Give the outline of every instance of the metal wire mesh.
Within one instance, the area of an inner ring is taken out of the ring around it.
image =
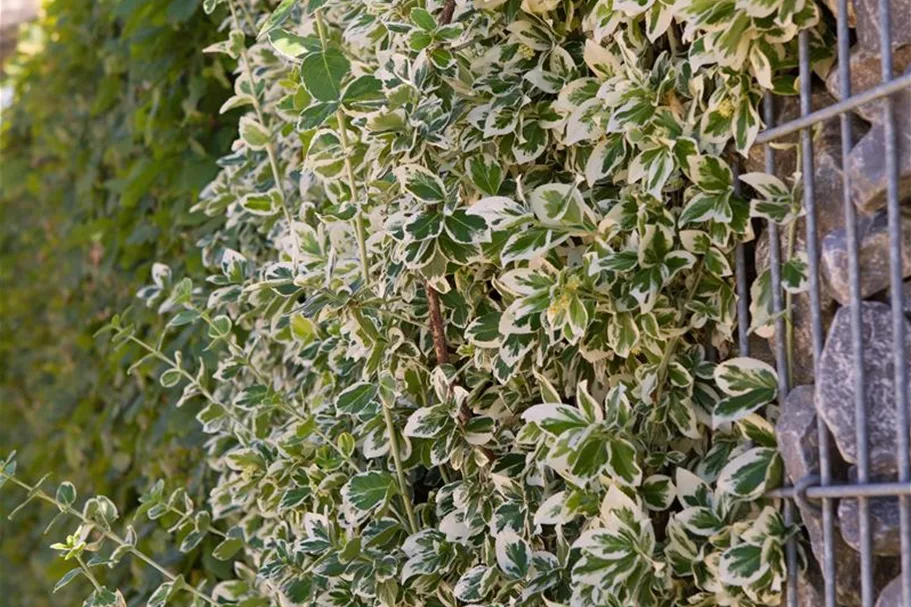
[[[785,518],[793,521],[795,501],[820,513],[824,549],[821,565],[826,607],[837,607],[836,585],[835,514],[838,499],[857,499],[860,563],[861,599],[863,607],[873,607],[875,602],[873,549],[869,499],[886,496],[899,498],[900,551],[902,604],[911,607],[911,451],[909,447],[909,400],[908,387],[909,364],[905,332],[902,254],[902,238],[911,239],[911,234],[902,235],[901,228],[897,131],[893,94],[911,88],[911,72],[893,79],[893,56],[890,26],[880,26],[881,83],[852,97],[848,0],[837,0],[837,71],[841,100],[824,108],[812,108],[810,49],[808,33],[799,34],[800,88],[800,117],[783,124],[775,125],[774,99],[769,95],[764,101],[765,130],[756,140],[765,146],[766,171],[775,174],[775,149],[769,143],[800,132],[807,254],[809,263],[809,305],[814,377],[819,377],[819,364],[825,341],[820,303],[820,256],[812,127],[837,116],[840,120],[845,230],[848,253],[848,278],[850,289],[851,344],[853,349],[854,397],[857,452],[857,477],[854,483],[833,484],[831,438],[824,419],[817,415],[820,473],[795,481],[794,486],[777,490],[771,495],[785,498]],[[868,406],[864,378],[864,342],[861,313],[861,273],[865,271],[860,260],[857,215],[851,194],[850,174],[846,166],[853,144],[850,112],[877,99],[883,104],[882,122],[885,142],[882,152],[886,162],[886,206],[888,218],[890,295],[898,453],[898,473],[896,482],[876,482],[872,481],[868,430]],[[785,335],[781,281],[781,257],[777,224],[770,222],[765,226],[769,239],[769,258],[776,336]],[[739,297],[739,341],[741,352],[749,354],[748,323],[748,292],[745,255],[742,246],[736,253],[737,288]],[[798,575],[796,543],[792,539],[787,548],[788,577],[787,584],[788,606],[798,605]],[[790,389],[785,339],[775,339],[774,350],[782,401]],[[891,24],[890,0],[878,0],[879,23]]]

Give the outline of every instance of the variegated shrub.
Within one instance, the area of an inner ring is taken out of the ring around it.
[[[751,217],[791,226],[801,211],[795,176],[790,185],[763,174],[743,175],[745,197],[735,193],[734,165],[762,128],[758,107],[764,93],[795,94],[797,32],[807,30],[818,67],[829,60],[820,9],[810,0],[427,0],[284,0],[275,7],[252,0],[205,0],[205,9],[224,15],[224,41],[204,50],[237,60],[235,93],[223,109],[243,108],[238,140],[197,205],[218,227],[198,244],[211,275],[194,281],[156,265],[153,284],[139,294],[178,327],[194,323],[218,361],[216,368],[180,356],[167,333],[151,341],[121,317],[110,325],[116,342],[138,344],[167,368],[158,379],[175,390],[175,406],[199,406],[215,481],[207,504],[195,504],[165,479],[143,497],[146,514],[167,520],[183,550],[193,550],[208,533],[220,536],[215,559],[234,559],[234,580],[188,580],[169,574],[149,605],[196,604],[363,606],[547,605],[581,607],[778,605],[784,588],[784,542],[796,532],[764,493],[781,479],[773,426],[778,380],[772,367],[734,352],[736,297],[732,265],[735,246],[754,237]],[[80,564],[74,576],[129,553],[153,560],[135,548],[135,534],[110,530],[117,511],[98,497],[78,513],[69,487],[63,496],[37,495],[84,519],[67,543],[55,546]],[[766,335],[773,329],[767,274],[754,284],[753,329]],[[805,260],[794,255],[783,272],[789,293],[806,289]],[[121,596],[98,586],[87,605],[123,604]],[[85,564],[83,551],[105,555]]]

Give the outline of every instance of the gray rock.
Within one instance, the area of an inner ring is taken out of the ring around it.
[[[791,391],[782,403],[780,416],[776,425],[776,433],[786,472],[792,483],[809,474],[819,473],[817,419],[814,403],[814,386],[798,386]],[[860,555],[846,543],[836,529],[833,537],[835,550],[836,590],[839,605],[857,607],[861,606]],[[800,515],[810,540],[811,549],[816,561],[822,564],[824,557],[824,534],[821,516],[817,511],[805,508],[798,504]],[[804,579],[798,581],[798,605],[812,606],[824,604],[820,601],[823,586],[818,567],[811,567],[811,583]],[[834,454],[833,478],[846,476],[844,463]],[[895,568],[890,565],[889,572]]]
[[[902,580],[900,576],[894,579],[883,589],[878,598],[875,607],[908,607],[903,604],[902,593]]]
[[[781,405],[781,413],[776,424],[776,432],[780,452],[788,475],[793,484],[808,475],[819,473],[817,418],[814,401],[814,387],[810,385],[801,385],[792,389]]]
[[[848,23],[850,28],[855,28],[857,24],[856,13],[853,3],[849,1],[847,4],[848,11]],[[839,13],[838,0],[823,0],[823,2],[833,15],[837,17],[838,13]]]
[[[858,46],[879,53],[881,48],[880,41],[882,22],[879,4],[880,0],[853,0],[856,18]],[[911,0],[891,0],[890,4],[891,44],[894,49],[906,44],[911,44]]]
[[[882,83],[881,70],[881,64],[878,46],[873,51],[858,46],[851,50],[850,67],[851,94],[856,95]],[[896,77],[903,73],[911,64],[911,44],[894,51],[893,56],[893,76]],[[883,101],[875,101],[859,107],[854,110],[858,115],[869,122],[879,123],[883,105]],[[839,74],[836,64],[826,77],[826,88],[834,98],[841,100]]]
[[[797,607],[825,607],[824,592],[821,580],[817,581],[812,581],[807,575],[800,573],[797,579]],[[787,587],[782,595],[781,605],[787,605]]]
[[[903,283],[903,296],[904,312],[906,316],[911,317],[911,280],[908,280]]]
[[[884,209],[871,216],[857,216],[857,231],[860,269],[860,297],[864,299],[889,287],[890,283],[888,216]],[[822,241],[820,258],[822,274],[828,287],[827,292],[844,306],[850,303],[849,258],[849,249],[845,229],[839,229],[827,235]],[[904,277],[911,276],[911,238],[903,238],[901,248],[903,263]],[[902,215],[902,235],[911,235],[911,212]]]
[[[860,311],[863,341],[863,384],[865,393],[868,443],[871,473],[891,474],[897,471],[896,453],[897,447],[894,386],[893,343],[890,306],[877,302],[862,302]],[[857,379],[854,373],[854,355],[851,339],[850,308],[840,308],[836,314],[820,360],[816,396],[816,409],[828,426],[844,459],[852,463],[857,463],[857,449],[854,402]],[[906,322],[906,347],[911,346],[911,323]]]
[[[818,166],[822,158],[831,157],[836,166],[841,167],[840,120],[830,119],[822,123],[814,132],[814,164]],[[800,144],[800,135],[796,133],[776,140],[775,157],[775,174],[781,178],[789,178],[797,171],[802,171],[802,167],[798,166],[798,148]],[[800,98],[795,96],[774,98],[775,124],[779,125],[800,118]],[[744,163],[745,172],[765,172],[765,145],[752,146]],[[811,93],[811,111],[820,110],[836,102],[835,98],[821,87]],[[867,130],[860,121],[854,120],[852,124],[855,140],[859,140]],[[841,204],[841,195],[839,190],[838,206]],[[841,171],[839,167],[838,178],[840,179]]]
[[[851,198],[856,207],[863,212],[870,213],[886,206],[887,181],[884,125],[875,123],[870,131],[858,142],[849,155],[847,164],[851,189]],[[907,89],[894,95],[894,114],[895,118],[899,181],[899,199],[903,200],[911,197],[911,89]]]
[[[868,509],[873,553],[878,555],[895,556],[899,555],[901,546],[899,503],[897,497],[880,497],[868,499]],[[857,499],[841,499],[838,508],[838,517],[841,534],[847,544],[855,550],[860,550],[860,540],[858,504]]]

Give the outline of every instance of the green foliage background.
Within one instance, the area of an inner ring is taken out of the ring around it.
[[[230,92],[230,67],[198,51],[217,38],[218,22],[202,14],[195,0],[55,0],[47,2],[41,19],[21,34],[19,54],[6,66],[7,82],[14,89],[14,103],[3,111],[0,139],[0,420],[0,453],[17,449],[24,469],[51,473],[53,482],[68,478],[88,492],[108,494],[126,513],[153,478],[164,476],[183,480],[191,493],[201,493],[205,464],[199,452],[202,439],[192,405],[180,410],[168,406],[157,383],[146,384],[125,372],[136,356],[127,349],[112,357],[106,338],[92,335],[115,312],[131,304],[137,287],[147,281],[152,260],[168,260],[172,265],[199,264],[199,255],[185,254],[207,228],[202,217],[188,212],[200,189],[217,174],[215,159],[227,150],[236,132],[237,116],[218,114],[218,108]],[[0,595],[7,607],[79,604],[78,589],[66,588],[51,597],[55,581],[70,566],[45,548],[49,539],[41,534],[53,512],[34,504],[0,527]],[[185,556],[163,544],[152,547],[172,569],[189,573],[199,568],[199,552]],[[139,596],[148,591],[142,571],[124,568],[109,573],[111,583],[121,580]],[[0,493],[0,511],[4,519],[23,496],[20,491]],[[153,310],[136,310],[136,319],[157,323]]]

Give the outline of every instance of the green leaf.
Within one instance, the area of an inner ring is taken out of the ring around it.
[[[370,75],[364,75],[355,79],[346,86],[342,98],[342,103],[347,107],[352,107],[359,110],[365,110],[380,106],[386,99],[384,94],[382,81]]]
[[[200,316],[196,310],[192,309],[182,309],[168,322],[168,328],[180,327],[196,321]]]
[[[82,575],[83,571],[80,566],[75,568],[71,569],[61,577],[55,585],[53,591],[55,593],[59,590],[66,586],[67,584],[80,575]]]
[[[317,128],[322,126],[329,118],[335,114],[339,107],[339,103],[334,101],[324,103],[320,102],[311,104],[301,112],[297,124],[297,129],[303,131]]]
[[[572,226],[582,225],[584,219],[591,216],[591,212],[586,206],[578,189],[569,184],[552,183],[537,187],[529,196],[529,205],[542,225],[549,227]]]
[[[498,192],[503,180],[503,169],[494,157],[486,155],[476,156],[468,161],[468,171],[473,184],[483,193],[494,197]]]
[[[712,537],[722,532],[725,527],[725,522],[719,518],[712,508],[701,506],[691,506],[674,515],[674,519],[686,528],[686,530],[696,536],[703,537]]]
[[[376,404],[376,385],[366,382],[360,382],[351,386],[342,392],[338,397],[336,401],[336,409],[340,412],[355,415],[359,415],[374,408]]]
[[[356,518],[362,519],[385,504],[388,499],[393,495],[395,486],[393,476],[387,472],[371,471],[354,475],[344,486],[341,492],[345,505],[352,510]]]
[[[607,469],[608,474],[615,480],[625,485],[632,486],[638,486],[642,481],[642,471],[637,462],[637,452],[634,445],[628,441],[618,438],[610,441],[610,457]]]
[[[278,7],[275,8],[261,28],[258,37],[262,37],[275,28],[281,25],[290,15],[292,9],[297,4],[297,0],[282,0]]]
[[[415,6],[410,13],[411,21],[419,27],[427,31],[432,31],[436,29],[437,25],[436,21],[432,15],[426,10]]]
[[[481,199],[467,209],[466,213],[484,218],[487,225],[493,230],[504,230],[529,220],[531,216],[528,210],[522,205],[509,198],[500,196],[494,196]]]
[[[740,544],[724,551],[719,562],[719,581],[734,586],[746,586],[753,583],[765,574],[768,569],[769,565],[762,557],[763,547],[747,544]]]
[[[717,428],[721,424],[740,420],[773,401],[777,393],[776,389],[755,389],[745,393],[726,397],[718,401],[713,412],[713,426]]]
[[[678,220],[679,226],[684,226],[690,223],[695,223],[711,221],[728,224],[734,217],[729,202],[728,192],[716,193],[697,192],[689,201],[684,208]]]
[[[495,581],[495,570],[484,565],[477,565],[464,573],[457,583],[453,591],[455,597],[461,601],[469,603],[476,603],[484,600],[485,596],[489,593]]]
[[[184,377],[179,369],[168,369],[161,374],[159,380],[162,387],[169,388],[176,386],[181,380]]]
[[[444,225],[447,233],[455,242],[463,244],[476,244],[484,242],[490,242],[491,236],[484,219],[476,215],[468,214],[467,210],[463,209],[456,209],[445,217]]]
[[[497,562],[501,570],[507,577],[515,579],[523,579],[528,573],[531,562],[531,549],[527,542],[516,533],[512,531],[506,530],[497,534],[495,544]]]
[[[292,336],[303,344],[306,345],[312,342],[317,334],[317,329],[315,324],[310,319],[299,313],[292,315],[289,320]]]
[[[71,506],[75,503],[77,495],[74,485],[71,482],[67,481],[59,485],[56,492],[56,500],[66,506]]]
[[[180,587],[180,583],[168,581],[161,584],[152,594],[149,598],[147,603],[147,607],[164,607],[177,592]]]
[[[756,389],[766,389],[777,390],[778,383],[777,374],[773,368],[768,364],[752,358],[742,357],[728,360],[716,366],[714,373],[714,378],[721,390],[728,394],[735,395],[743,394]]]
[[[501,253],[501,261],[504,265],[509,263],[533,259],[540,256],[569,238],[570,234],[566,233],[558,235],[552,230],[541,227],[531,227],[513,234],[506,243]]]
[[[663,511],[670,507],[676,497],[676,491],[672,479],[665,475],[656,474],[648,477],[644,480],[640,489],[644,504],[649,510],[658,511]]]
[[[445,201],[447,197],[445,186],[440,178],[422,166],[414,165],[407,165],[396,169],[396,175],[403,188],[415,196],[419,200],[430,203],[439,203]]]
[[[781,284],[783,289],[788,292],[793,294],[797,294],[808,290],[809,286],[809,259],[805,251],[799,251],[781,265]]]
[[[83,607],[126,607],[126,603],[122,595],[119,590],[112,591],[104,587],[94,590],[91,595],[83,602]],[[152,606],[151,602],[147,604]]]
[[[404,430],[405,436],[420,438],[435,438],[446,430],[455,427],[447,405],[434,405],[436,406],[420,408],[410,415]]]
[[[231,559],[244,545],[242,538],[228,537],[219,543],[214,549],[212,553],[213,558],[224,561]]]
[[[698,166],[695,177],[695,181],[701,190],[708,192],[725,192],[733,186],[733,175],[731,169],[725,161],[716,156],[707,155],[699,157]]]
[[[249,116],[243,116],[240,120],[240,124],[239,128],[241,138],[251,149],[258,150],[264,149],[270,141],[270,133],[266,128],[255,119]]]
[[[717,482],[718,490],[743,499],[755,499],[780,480],[782,463],[776,449],[763,447],[758,447],[750,450],[731,461],[722,469]]]
[[[301,64],[300,71],[303,84],[312,97],[319,101],[326,102],[338,102],[341,98],[341,83],[350,71],[350,62],[341,51],[335,48],[326,48],[306,55]]]
[[[594,422],[586,418],[581,410],[562,404],[540,404],[532,407],[523,412],[522,419],[528,423],[535,423],[543,430],[556,437],[569,430],[586,428]]]
[[[276,51],[289,59],[295,59],[309,52],[316,52],[321,50],[322,45],[319,39],[315,37],[304,37],[284,29],[275,29],[269,33],[268,37],[270,43]]]

